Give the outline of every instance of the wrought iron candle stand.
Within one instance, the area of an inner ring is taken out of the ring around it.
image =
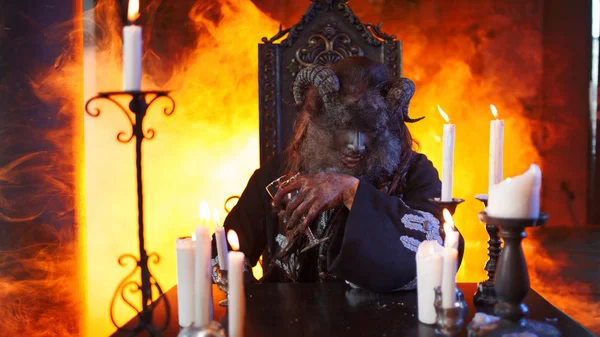
[[[450,201],[443,201],[439,198],[429,198],[431,199],[427,199],[434,204],[439,208],[441,213],[444,209],[448,209],[451,215],[455,215],[454,214],[456,210],[457,206],[465,201],[464,199],[454,198]],[[440,226],[440,234],[445,238],[445,234],[443,226]]]
[[[498,227],[493,224],[487,222],[480,216],[480,220],[486,223],[486,230],[489,236],[488,245],[488,254],[489,258],[484,268],[487,272],[488,279],[478,284],[477,291],[473,299],[475,307],[484,312],[491,313],[494,306],[498,301],[494,286],[495,279],[495,275],[498,259],[502,251],[502,247],[500,238],[498,235]],[[485,207],[487,207],[488,195],[484,194],[478,194],[475,198],[483,203]]]
[[[85,108],[87,114],[93,117],[99,117],[102,111],[97,107],[92,109],[90,103],[101,100],[106,100],[115,105],[126,117],[132,128],[131,132],[120,131],[116,137],[119,142],[125,144],[135,138],[135,153],[137,192],[139,255],[139,260],[134,254],[124,254],[119,257],[118,262],[120,266],[126,266],[125,260],[129,259],[135,261],[135,267],[119,284],[113,296],[110,306],[110,318],[115,327],[120,331],[129,333],[133,336],[142,331],[148,332],[150,336],[161,336],[162,332],[166,330],[170,320],[170,309],[168,301],[160,285],[150,271],[148,265],[149,259],[158,264],[160,258],[157,253],[147,253],[145,246],[144,221],[143,183],[142,172],[142,143],[144,139],[152,140],[156,132],[151,128],[144,130],[143,122],[149,107],[161,98],[166,100],[170,103],[162,109],[165,116],[169,116],[175,111],[175,102],[166,91],[129,91],[127,92],[103,92],[92,98],[86,103]],[[116,321],[114,315],[115,303],[119,296],[127,305],[137,312],[137,324],[132,327],[120,326]],[[160,326],[155,326],[153,320],[153,310],[163,302],[165,308],[165,322]],[[126,297],[126,291],[133,293],[141,292],[142,298],[141,311]],[[139,267],[141,274],[140,282],[131,279]],[[119,102],[119,97],[129,100],[128,109]],[[158,293],[157,299],[153,298],[153,293]]]
[[[480,216],[483,221],[499,228],[499,234],[504,242],[504,247],[498,263],[495,282],[495,290],[499,301],[494,307],[494,314],[502,319],[469,331],[469,336],[475,337],[486,336],[494,337],[528,332],[540,337],[560,337],[559,331],[551,325],[545,323],[525,319],[528,310],[523,301],[527,294],[530,286],[528,272],[521,243],[526,236],[525,229],[529,227],[543,226],[547,221],[548,215],[543,213],[536,219],[516,219],[500,218],[488,216],[485,212],[481,212]]]

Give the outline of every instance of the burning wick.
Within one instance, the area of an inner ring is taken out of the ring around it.
[[[209,222],[211,219],[211,213],[210,208],[207,202],[203,200],[203,201],[200,202],[199,207],[199,217],[202,222]]]
[[[138,19],[140,15],[139,10],[139,0],[130,0],[128,4],[128,20],[130,24],[132,24]]]
[[[496,107],[492,104],[490,104],[490,109],[492,113],[496,120],[500,119],[498,117],[498,111]]]
[[[445,222],[444,225],[444,229],[446,232],[449,231],[455,231],[455,229],[452,216],[448,210],[447,209],[443,209],[443,217]]]
[[[229,230],[227,234],[227,238],[228,242],[231,247],[233,251],[238,251],[240,247],[239,243],[239,239],[238,236],[234,230]]]
[[[438,110],[443,119],[447,122],[445,123],[450,123],[449,117],[440,106],[438,103],[437,108]]]

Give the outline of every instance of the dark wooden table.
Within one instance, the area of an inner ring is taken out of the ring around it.
[[[283,283],[279,284],[250,284],[246,286],[247,309],[246,318],[245,337],[260,337],[279,336],[294,337],[298,336],[341,337],[357,336],[364,337],[376,336],[381,337],[403,336],[434,337],[435,333],[432,327],[419,323],[417,316],[417,302],[416,291],[379,294],[352,288],[342,283]],[[530,290],[525,302],[529,308],[529,319],[550,322],[558,328],[564,337],[591,337],[595,335],[548,302],[534,291]],[[166,337],[176,337],[180,330],[177,317],[177,294],[175,286],[166,294],[172,309],[172,313],[168,328],[162,336]],[[463,292],[469,305],[469,311],[466,322],[470,322],[476,311],[472,303],[472,296],[477,288],[475,283],[464,283],[458,285]],[[223,293],[214,287],[215,319],[226,326],[226,309],[216,304],[224,297]],[[157,321],[164,321],[164,310],[162,305],[155,315]],[[466,326],[458,336],[467,336]],[[127,336],[127,334],[117,332],[113,336]]]

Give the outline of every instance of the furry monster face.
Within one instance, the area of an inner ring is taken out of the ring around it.
[[[300,147],[300,153],[302,166],[308,173],[329,172],[337,172],[367,179],[374,182],[383,177],[392,175],[399,163],[402,146],[400,140],[392,135],[387,126],[388,118],[388,110],[380,94],[374,92],[371,97],[349,98],[337,102],[341,103],[328,109],[321,109],[321,114],[310,119],[306,127],[306,135]]]

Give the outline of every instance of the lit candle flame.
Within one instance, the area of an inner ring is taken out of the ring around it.
[[[139,17],[140,16],[139,9],[139,0],[129,0],[128,9],[128,21],[131,23],[135,22]]]
[[[444,119],[447,122],[445,123],[450,123],[449,117],[442,109],[438,103],[437,108],[440,114]]]
[[[498,120],[498,111],[496,107],[492,104],[490,104],[490,109],[492,113],[496,120],[497,118]]]
[[[209,206],[207,202],[203,200],[203,201],[200,202],[199,211],[199,216],[202,222],[203,221],[210,221],[211,219],[211,212]]]
[[[443,217],[445,222],[444,225],[444,231],[447,233],[454,230],[454,224],[452,216],[448,210],[447,209],[443,209]]]
[[[239,243],[239,239],[237,233],[233,230],[229,230],[227,234],[227,240],[233,251],[238,251],[240,247]]]
[[[216,226],[220,226],[221,222],[220,220],[220,216],[216,208],[213,208],[212,215],[213,221]]]

